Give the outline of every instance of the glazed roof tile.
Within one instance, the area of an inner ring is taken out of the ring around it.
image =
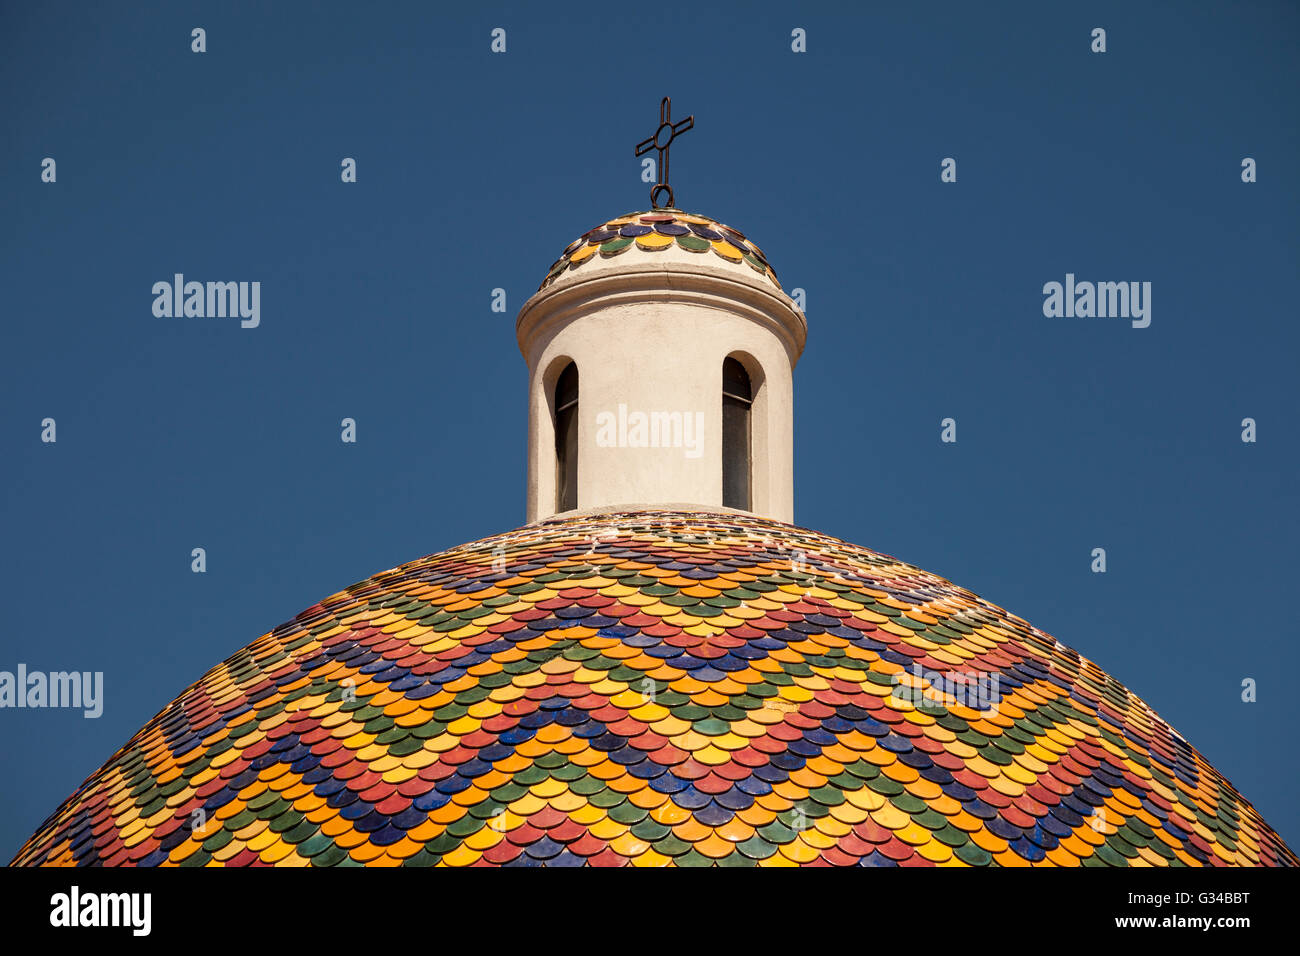
[[[761,249],[741,232],[707,217],[673,209],[628,214],[598,225],[570,243],[550,268],[538,289],[545,289],[567,273],[578,272],[586,263],[623,256],[654,256],[672,249],[707,257],[717,263],[727,263],[763,278],[778,290],[782,287]]]

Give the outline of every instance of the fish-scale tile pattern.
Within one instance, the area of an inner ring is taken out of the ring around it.
[[[572,242],[550,268],[539,289],[545,289],[567,271],[580,269],[582,265],[598,257],[605,259],[623,255],[634,249],[636,255],[658,253],[673,247],[707,256],[715,261],[731,263],[763,276],[778,290],[782,286],[761,250],[740,231],[703,216],[672,209],[632,213],[598,225]]]
[[[377,575],[311,607],[213,668],[155,717],[52,815],[16,856],[14,864],[186,866],[796,866],[1173,866],[1296,865],[1298,859],[1246,800],[1144,702],[1088,660],[1024,621],[930,573],[833,538],[760,518],[706,513],[639,512],[553,520],[452,549]],[[976,709],[926,684],[954,672],[997,677],[995,698]]]

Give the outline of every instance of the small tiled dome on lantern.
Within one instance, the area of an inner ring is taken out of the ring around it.
[[[780,291],[781,285],[761,249],[740,231],[704,216],[673,209],[660,209],[627,214],[598,225],[573,241],[551,267],[539,288],[544,290],[558,279],[589,264],[588,273],[623,266],[620,256],[638,259],[688,262],[695,256],[742,267],[764,278]]]

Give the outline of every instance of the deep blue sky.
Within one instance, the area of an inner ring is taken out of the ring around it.
[[[523,523],[526,369],[515,344],[512,319],[566,243],[601,220],[648,206],[633,145],[653,132],[661,95],[697,123],[672,153],[678,204],[741,228],[764,248],[785,286],[807,289],[810,341],[796,372],[796,522],[925,566],[1023,617],[1087,655],[1146,699],[1235,784],[1293,846],[1300,846],[1295,735],[1297,470],[1296,287],[1300,248],[1296,47],[1300,17],[1292,4],[875,4],[669,3],[492,5],[223,3],[6,4],[0,11],[0,265],[5,295],[0,331],[0,668],[104,671],[105,713],[0,710],[0,858],[6,859],[49,812],[142,724],[211,665],[324,596],[385,568]],[[261,280],[261,327],[244,331],[235,320],[155,319],[150,286],[177,271],[197,280]],[[1043,317],[1041,286],[1070,272],[1082,279],[1152,281],[1152,323]],[[358,159],[358,184],[339,182],[341,157]],[[339,442],[342,417],[357,419],[359,443]],[[190,573],[190,550],[207,548],[208,574]],[[940,183],[940,160],[957,158],[958,183]],[[1088,51],[1094,26],[1108,30],[1108,53]],[[958,420],[958,444],[938,441],[945,416]],[[193,26],[207,29],[208,53],[189,52]],[[507,289],[509,314],[490,312],[490,291]],[[1257,419],[1259,442],[1242,444],[1240,419]],[[40,443],[42,418],[57,419],[57,445]],[[1107,549],[1108,573],[1090,573],[1092,548]],[[792,28],[807,29],[808,53],[790,52]],[[1259,182],[1240,182],[1244,156],[1257,159]],[[1258,680],[1258,703],[1240,701],[1242,678]],[[507,29],[507,53],[492,55],[489,32]],[[57,160],[57,184],[39,181],[45,156]]]

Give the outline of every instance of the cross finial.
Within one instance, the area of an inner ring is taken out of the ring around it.
[[[660,109],[660,124],[655,134],[638,144],[635,155],[639,157],[653,148],[658,151],[658,164],[659,180],[651,191],[652,207],[657,209],[674,207],[674,198],[672,189],[669,184],[669,148],[676,135],[692,128],[694,123],[693,114],[675,124],[671,121],[671,102],[669,97],[663,97]],[[667,195],[667,203],[660,204],[659,197],[665,191]]]

